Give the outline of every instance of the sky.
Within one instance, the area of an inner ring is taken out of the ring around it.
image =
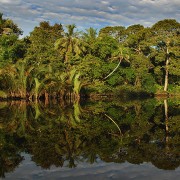
[[[34,27],[39,25],[39,22],[45,21],[49,21],[52,26],[55,23],[60,23],[64,26],[70,24],[76,24],[78,30],[83,30],[92,27],[98,30],[104,27],[109,26],[129,26],[135,24],[141,24],[146,27],[150,27],[155,23],[160,20],[167,19],[176,19],[179,23],[180,19],[180,0],[0,0],[0,12],[4,14],[3,18],[8,18],[13,20],[24,32],[24,36],[29,35],[30,32],[33,31]]]

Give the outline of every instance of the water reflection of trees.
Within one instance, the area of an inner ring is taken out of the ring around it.
[[[106,102],[86,103],[80,106],[78,102],[71,104],[52,102],[46,106],[42,103],[36,104],[29,104],[25,102],[8,102],[0,104],[0,137],[1,141],[0,148],[0,155],[1,171],[0,176],[3,177],[5,173],[13,171],[23,159],[20,152],[27,152],[31,154],[34,162],[44,168],[49,168],[53,165],[60,167],[64,166],[73,167],[77,166],[79,161],[83,161],[89,163],[94,163],[98,157],[106,162],[116,162],[121,163],[127,161],[134,164],[139,164],[145,162],[150,162],[160,169],[174,169],[178,167],[180,163],[180,153],[179,155],[180,143],[179,110],[178,103],[163,101],[147,100],[149,101],[117,102]],[[115,123],[109,120],[106,115],[112,119]],[[122,134],[118,134],[120,129]],[[115,124],[118,124],[119,130]]]
[[[24,150],[25,143],[25,139],[24,136],[21,136],[22,132],[21,128],[22,128],[21,124],[24,119],[20,119],[24,117],[24,105],[20,107],[11,106],[11,104],[9,104],[1,102],[0,105],[0,155],[0,177],[5,177],[5,173],[14,171],[14,170],[19,164],[23,159],[23,156],[21,156],[20,152]],[[23,109],[22,114],[19,114],[19,110],[22,108]]]

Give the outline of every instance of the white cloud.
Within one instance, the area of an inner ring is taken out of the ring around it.
[[[41,1],[33,0],[0,0],[0,10],[6,17],[10,18],[20,25],[23,30],[27,32],[32,30],[34,25],[36,25],[41,21],[49,20],[52,24],[55,22],[65,24],[70,24],[75,23],[78,27],[82,27],[86,28],[90,27],[101,28],[105,26],[112,25],[122,25],[127,26],[133,24],[142,24],[146,26],[150,26],[159,20],[170,18],[180,21],[180,9],[179,11],[180,4],[180,0],[129,0],[102,0],[104,1],[94,0],[89,1],[81,0],[45,0]],[[27,22],[31,22],[28,26]]]
[[[110,3],[111,2],[105,1],[101,1],[102,4],[109,5]]]
[[[17,4],[21,1],[19,0],[0,0],[0,3],[9,4]]]
[[[2,3],[11,3],[11,0],[1,0]]]

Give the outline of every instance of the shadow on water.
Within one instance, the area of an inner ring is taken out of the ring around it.
[[[156,168],[167,170],[173,170],[180,166],[180,125],[179,121],[180,117],[179,105],[178,101],[149,99],[141,101],[118,101],[78,102],[71,103],[54,101],[47,104],[41,103],[28,103],[23,101],[5,102],[0,102],[0,177],[5,177],[6,173],[14,171],[23,160],[22,151],[31,155],[33,161],[39,166],[45,169],[52,167],[50,166],[63,167],[68,161],[68,167],[71,168],[78,166],[78,162],[85,162],[91,164],[97,161],[98,158],[105,162],[112,162],[121,163],[128,162],[134,164],[140,164],[144,162],[151,162]]]

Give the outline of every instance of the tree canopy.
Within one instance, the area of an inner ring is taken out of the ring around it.
[[[27,98],[30,100],[37,100],[41,98],[58,97],[62,98],[79,99],[81,95],[86,95],[102,93],[113,94],[120,94],[122,89],[126,91],[130,90],[136,92],[144,91],[148,93],[167,93],[178,94],[180,72],[179,68],[180,48],[179,49],[180,40],[179,36],[180,32],[180,24],[174,19],[168,19],[162,20],[147,28],[139,24],[132,25],[128,27],[120,26],[104,27],[98,32],[91,27],[83,32],[76,31],[76,24],[68,25],[64,27],[60,24],[56,24],[52,25],[48,22],[40,22],[39,26],[35,27],[29,36],[19,39],[19,35],[23,32],[12,20],[3,18],[2,12],[0,15],[0,98],[8,97],[15,98]]]

